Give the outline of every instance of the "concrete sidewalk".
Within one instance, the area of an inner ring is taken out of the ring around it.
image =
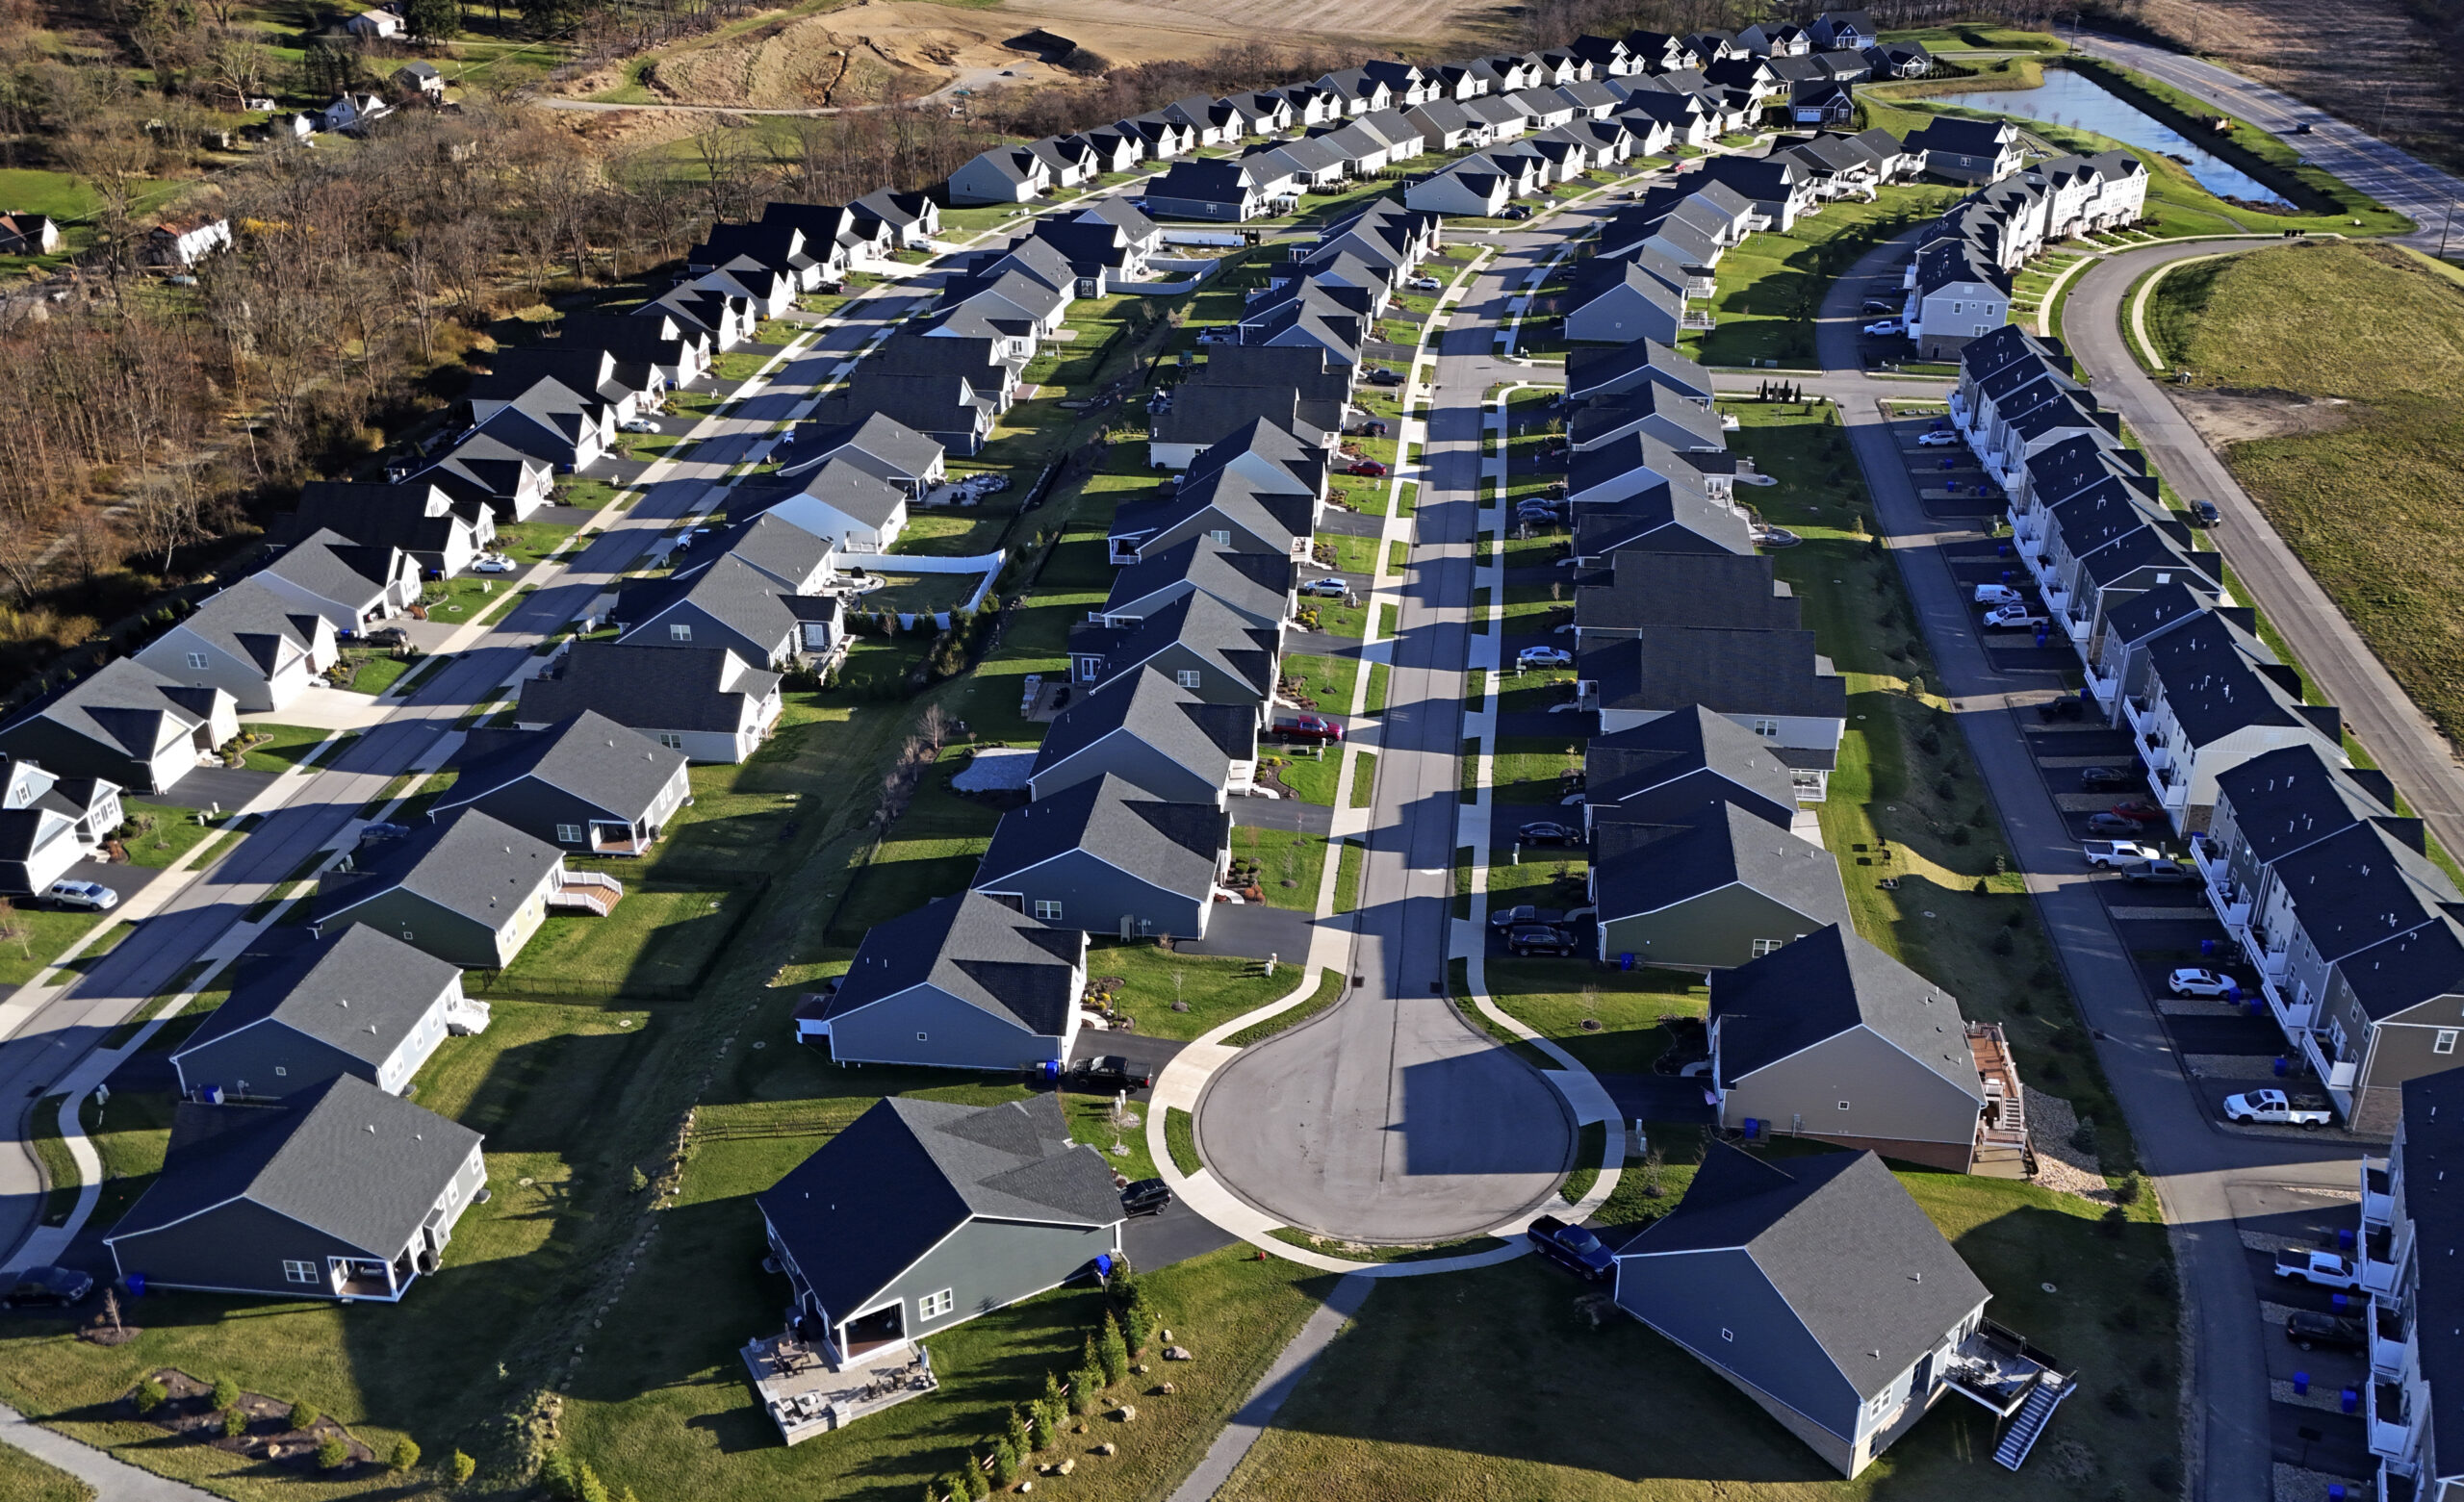
[[[0,1440],[91,1486],[101,1502],[213,1502],[215,1494],[127,1464],[94,1448],[36,1424],[13,1409],[0,1404]]]

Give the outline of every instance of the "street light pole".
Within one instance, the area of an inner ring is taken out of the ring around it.
[[[2452,228],[2457,203],[2451,200],[2442,231],[2442,236],[2438,255],[2441,260],[2445,259],[2450,234]]]

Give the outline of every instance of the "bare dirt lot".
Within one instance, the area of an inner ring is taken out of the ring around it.
[[[776,20],[721,39],[687,42],[650,60],[637,76],[658,101],[760,109],[797,109],[930,92],[947,87],[1005,87],[1061,76],[1005,41],[1041,27],[1118,64],[1199,56],[1226,45],[1266,39],[1296,44],[1335,41],[1419,49],[1460,38],[1468,44],[1502,23],[1498,5],[1467,0],[1185,0],[1168,9],[1139,0],[1016,0],[988,8],[942,6],[915,0],[859,0],[853,4]],[[576,80],[568,91],[585,96],[621,81],[613,74]]]
[[[2464,165],[2464,101],[2432,36],[2393,0],[2127,0],[2120,8],[2148,28],[2238,72],[2283,90],[2417,153],[2454,165]]]
[[[2350,402],[2334,398],[2318,399],[2282,392],[2229,392],[2168,386],[2167,394],[2212,448],[2241,442],[2322,434],[2337,431],[2353,421],[2358,412]]]

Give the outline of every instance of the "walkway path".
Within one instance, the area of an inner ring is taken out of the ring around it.
[[[1269,1368],[1245,1403],[1234,1415],[1194,1470],[1171,1494],[1168,1502],[1207,1502],[1221,1487],[1272,1420],[1316,1359],[1358,1311],[1376,1285],[1373,1279],[1353,1274],[1338,1281],[1330,1294]]]
[[[89,1484],[102,1502],[210,1502],[216,1494],[134,1467],[77,1440],[39,1426],[5,1405],[0,1405],[0,1443],[10,1444]]]

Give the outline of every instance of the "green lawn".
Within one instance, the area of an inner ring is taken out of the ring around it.
[[[247,771],[283,773],[303,761],[309,752],[334,733],[328,730],[266,723],[252,723],[243,726],[243,738],[253,738],[244,756],[243,764]]]
[[[1327,749],[1324,754],[1308,754],[1305,748],[1289,748],[1262,758],[1262,765],[1273,771],[1276,779],[1305,802],[1330,807],[1335,800],[1342,765],[1340,746]]]
[[[1114,1007],[1134,1019],[1138,1033],[1189,1040],[1232,1018],[1289,995],[1300,977],[1297,959],[1278,965],[1275,976],[1268,977],[1261,961],[1213,956],[1175,955],[1150,942],[1095,939],[1088,961],[1091,984],[1113,980]],[[1187,1011],[1174,1010],[1175,1002],[1187,1004]]]
[[[0,1497],[12,1502],[86,1502],[96,1495],[94,1489],[83,1481],[12,1446],[0,1445]]]
[[[1282,668],[1284,675],[1301,686],[1301,693],[1320,709],[1331,713],[1348,712],[1359,664],[1356,656],[1333,657],[1311,654],[1295,654],[1284,658]]]
[[[1600,969],[1581,958],[1490,958],[1483,967],[1489,993],[1501,1009],[1558,1044],[1596,1073],[1647,1073],[1671,1041],[1661,1026],[1664,1015],[1704,1016],[1708,991],[1698,978],[1669,971]],[[1492,892],[1497,894],[1499,868],[1491,867]]]
[[[1269,906],[1308,911],[1315,908],[1326,849],[1324,836],[1238,825],[1231,830],[1231,850],[1235,863],[1253,862],[1258,872],[1258,880]]]
[[[1936,216],[1961,195],[1957,189],[1896,184],[1883,188],[1876,203],[1835,202],[1797,223],[1788,235],[1758,231],[1722,257],[1716,268],[1715,327],[1707,333],[1687,337],[1691,354],[1709,366],[1737,366],[1777,359],[1783,366],[1803,364],[1812,358],[1812,316],[1833,277],[1876,242]]]
[[[754,897],[755,890],[651,889],[628,881],[628,892],[605,919],[584,914],[551,914],[500,978],[474,987],[491,994],[603,996],[667,998],[689,994]],[[629,878],[623,866],[604,866],[622,881]]]
[[[372,696],[382,696],[391,690],[413,667],[413,659],[388,649],[346,649],[342,655],[342,660],[350,671],[347,682],[343,685],[347,690]]]
[[[157,868],[167,867],[199,843],[213,838],[218,831],[215,826],[197,824],[194,810],[132,798],[122,800],[127,832],[121,840],[132,866]]]

